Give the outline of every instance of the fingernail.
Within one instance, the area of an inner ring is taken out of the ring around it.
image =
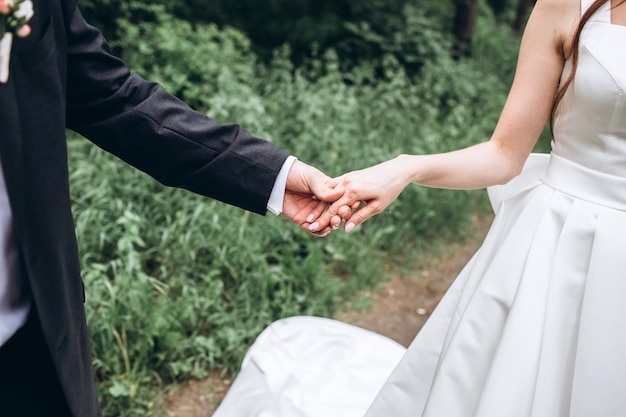
[[[333,225],[332,228],[333,230],[337,230],[340,226],[341,225]]]
[[[314,223],[309,226],[309,230],[314,231],[315,231],[319,228],[319,224],[320,223],[316,222]]]
[[[351,232],[357,226],[353,223],[351,222],[346,225],[345,230],[347,233]]]
[[[306,221],[309,223],[313,221],[315,217],[314,214],[310,214],[307,218]]]

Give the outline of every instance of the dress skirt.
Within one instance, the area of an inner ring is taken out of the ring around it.
[[[547,170],[540,180],[525,187],[497,204],[497,215],[483,245],[460,274],[416,338],[367,413],[366,417],[566,417],[617,417],[626,415],[626,194],[626,180],[594,172],[552,154]],[[526,168],[520,182],[533,177]],[[509,183],[504,189],[516,188],[519,184]]]

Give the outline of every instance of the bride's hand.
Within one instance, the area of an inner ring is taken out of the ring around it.
[[[339,186],[345,190],[342,196],[336,201],[309,227],[311,231],[315,231],[320,225],[332,223],[336,224],[337,216],[345,220],[345,231],[350,232],[358,225],[364,222],[369,218],[381,212],[394,201],[409,182],[408,176],[402,166],[396,158],[365,169],[351,172],[330,180],[327,186],[332,187]]]

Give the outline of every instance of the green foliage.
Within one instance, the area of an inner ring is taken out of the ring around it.
[[[136,51],[138,47],[125,41],[130,37],[141,41],[142,34],[152,39],[161,38],[165,32],[176,34],[177,30],[163,31],[159,34],[146,33],[146,29],[158,24],[172,24],[173,18],[189,26],[214,24],[221,28],[234,27],[243,32],[250,41],[249,49],[266,61],[271,58],[274,50],[285,44],[289,46],[289,58],[297,67],[320,52],[335,51],[344,70],[349,70],[365,62],[379,66],[383,65],[381,58],[390,53],[411,72],[415,73],[423,61],[430,58],[434,49],[448,48],[452,5],[451,1],[372,0],[356,2],[348,0],[276,0],[269,2],[260,2],[256,0],[242,0],[235,2],[227,0],[160,0],[148,2],[144,0],[106,0],[102,1],[82,0],[81,7],[88,21],[104,31],[106,37],[113,43],[113,52],[127,56],[126,50]],[[181,27],[179,31],[188,32],[190,27]],[[175,38],[166,40],[169,44],[177,42]]]
[[[212,22],[222,26],[233,26],[247,34],[253,42],[256,52],[265,57],[271,56],[273,50],[285,43],[290,46],[291,54],[290,58],[298,65],[309,56],[313,44],[323,51],[336,48],[340,43],[349,42],[354,46],[360,40],[345,25],[349,23],[359,25],[365,21],[379,37],[388,37],[402,25],[402,10],[405,5],[414,2],[403,0],[370,0],[357,2],[348,0],[276,0],[261,2],[254,0],[240,0],[236,2],[225,0],[188,0],[178,2],[171,8],[177,16],[198,22]],[[347,54],[342,59],[354,60],[361,51],[353,48],[342,50]],[[367,40],[360,46],[366,46]]]
[[[273,216],[262,217],[179,190],[165,188],[74,135],[69,140],[72,196],[87,296],[87,311],[97,380],[105,416],[159,415],[154,400],[156,387],[164,383],[202,377],[213,368],[235,370],[249,345],[263,328],[278,318],[300,314],[330,316],[361,289],[370,288],[384,278],[383,259],[417,250],[435,239],[461,239],[473,212],[483,200],[481,192],[458,192],[411,186],[384,212],[350,234],[336,232],[320,240]],[[317,48],[298,66],[293,65],[293,51],[287,44],[273,49],[268,61],[257,59],[250,39],[238,30],[202,23],[192,24],[169,15],[158,1],[148,7],[138,2],[111,0],[104,5],[125,5],[115,27],[119,37],[113,44],[133,70],[164,85],[166,89],[223,123],[236,122],[334,176],[406,153],[434,153],[459,148],[487,139],[494,127],[514,68],[516,38],[495,23],[490,13],[482,13],[475,48],[481,60],[451,60],[449,38],[440,31],[441,13],[429,18],[427,11],[444,9],[430,2],[430,8],[404,7],[389,38],[373,26],[357,24],[347,26],[356,40],[355,50],[370,44],[372,52],[347,68],[339,49]]]
[[[154,22],[133,23],[125,20],[120,20],[119,25],[120,40],[112,45],[123,51],[122,57],[132,70],[161,84],[170,92],[181,98],[194,108],[209,112],[216,117],[227,114],[232,109],[238,109],[243,115],[257,112],[261,105],[250,86],[255,78],[255,58],[250,49],[250,42],[242,33],[233,29],[220,30],[214,25],[193,25],[164,13],[160,8],[154,8],[159,12],[154,15]],[[245,125],[245,119],[240,122]]]

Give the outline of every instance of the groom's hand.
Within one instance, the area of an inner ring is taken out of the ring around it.
[[[329,209],[330,205],[343,195],[343,187],[330,188],[329,183],[330,178],[317,169],[296,159],[288,174],[283,204],[282,215],[309,232],[319,236],[325,236],[334,228],[338,228],[341,222],[340,218],[329,216],[324,218],[324,224],[318,223],[312,232],[310,225],[315,222]]]
[[[318,220],[320,226],[334,218],[343,218],[345,222],[344,230],[349,233],[358,225],[364,222],[371,217],[381,212],[392,203],[410,182],[410,177],[406,174],[409,170],[399,157],[368,168],[348,173],[326,182],[326,187],[341,187],[343,191],[341,197],[332,203],[329,209],[324,211]],[[308,228],[313,232],[317,230],[315,223]]]

